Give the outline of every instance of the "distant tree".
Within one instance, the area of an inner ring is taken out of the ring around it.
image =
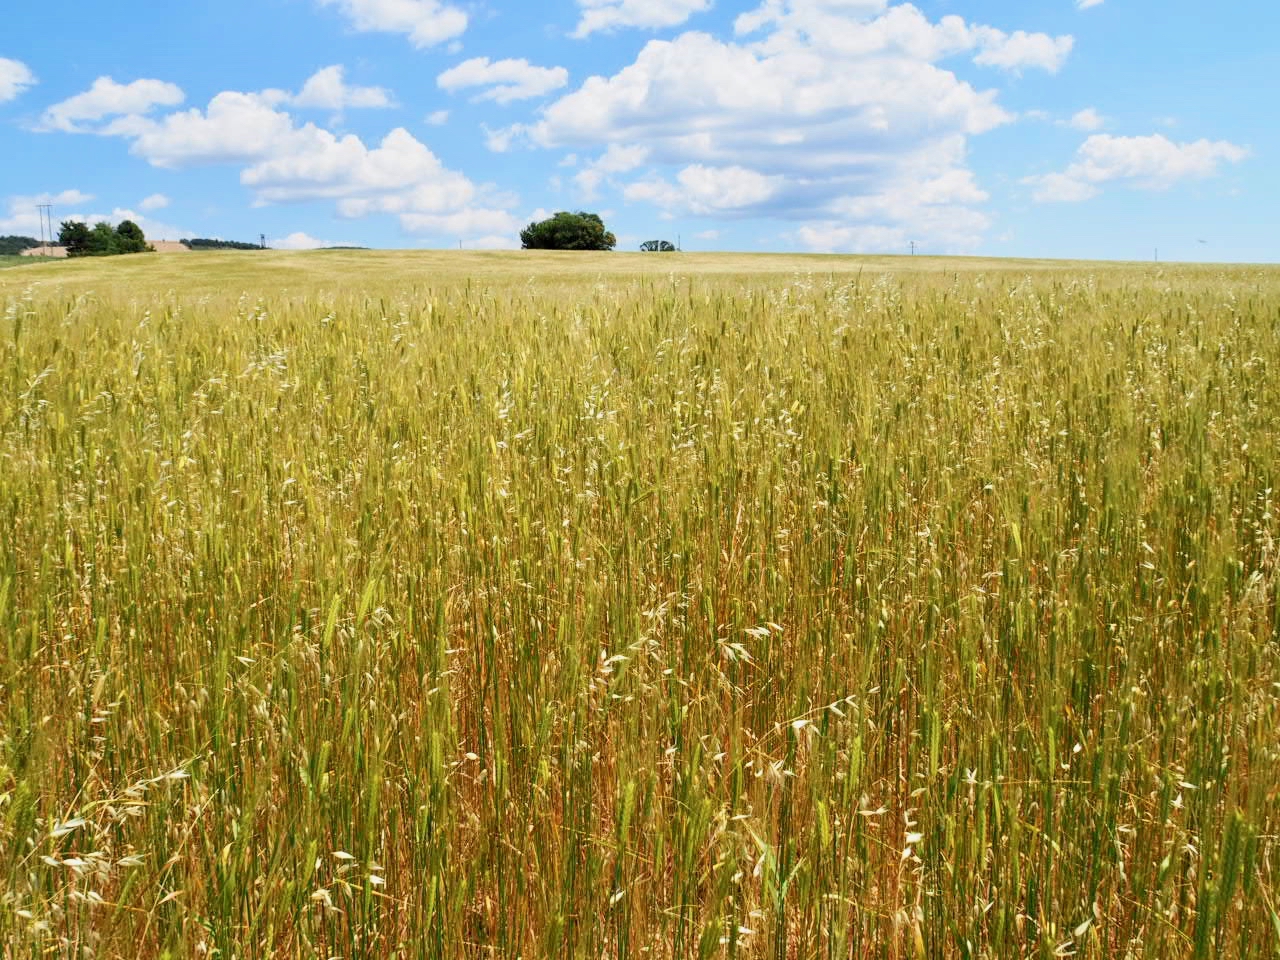
[[[119,253],[119,239],[114,228],[106,221],[95,224],[90,230],[89,239],[89,256],[109,256]]]
[[[60,224],[59,241],[67,249],[69,257],[77,257],[90,255],[90,229],[85,223],[78,221],[65,221]]]
[[[143,230],[134,222],[130,220],[123,220],[115,229],[115,242],[118,253],[139,253],[148,251],[148,245]]]
[[[583,212],[574,213],[562,211],[543,221],[532,223],[521,233],[522,246],[526,249],[571,250],[612,250],[616,244],[615,235],[607,231],[598,214]]]
[[[0,255],[16,255],[27,249],[31,249],[41,246],[40,241],[30,237],[14,235],[0,236]]]
[[[676,252],[677,249],[675,245],[665,240],[651,240],[641,244],[640,249],[644,252]]]

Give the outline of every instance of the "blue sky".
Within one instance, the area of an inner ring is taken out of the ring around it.
[[[918,0],[544,0],[235,0],[171,5],[64,0],[58,4],[12,4],[0,29],[0,233],[38,234],[36,204],[53,203],[55,219],[136,219],[153,239],[206,236],[300,247],[349,243],[384,248],[513,246],[526,223],[561,208],[599,211],[627,250],[648,239],[679,239],[688,250],[906,252],[913,240],[921,252],[1121,259],[1163,259],[1264,262],[1280,260],[1276,43],[1280,12],[1274,2],[1239,0],[1210,7],[1199,0]]]

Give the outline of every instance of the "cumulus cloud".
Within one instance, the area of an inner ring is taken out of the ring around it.
[[[150,212],[168,207],[171,201],[168,197],[159,193],[149,195],[139,203],[140,209]]]
[[[243,184],[253,189],[259,203],[277,203],[321,199],[335,199],[372,194],[395,193],[429,183],[445,197],[471,193],[473,189],[463,175],[446,170],[434,154],[404,128],[397,128],[386,135],[379,146],[371,149],[358,136],[348,135],[340,138],[331,132],[309,125],[295,133],[296,142],[289,150],[263,160],[245,169],[240,178]]]
[[[612,175],[632,171],[645,163],[650,153],[649,147],[641,144],[624,145],[615,143],[610,145],[602,156],[584,166],[573,178],[575,183],[586,199],[592,199],[601,183]],[[574,161],[572,165],[576,165],[577,158],[573,157]]]
[[[131,220],[140,226],[149,239],[174,239],[191,234],[178,227],[149,218],[146,214],[129,208],[115,207],[109,213],[93,212],[87,207],[94,199],[93,195],[72,188],[55,194],[47,193],[30,196],[22,195],[9,197],[6,202],[7,214],[0,216],[0,232],[39,237],[41,231],[39,218],[38,205],[49,204],[53,205],[54,233],[64,221],[82,222],[92,225],[101,222],[117,225],[124,220]]]
[[[404,34],[417,48],[426,48],[454,39],[464,33],[468,24],[467,14],[461,8],[435,0],[318,0],[321,6],[337,8],[348,20],[356,30],[370,32],[387,32]]]
[[[667,216],[766,217],[803,223],[788,235],[808,247],[852,249],[929,230],[934,249],[967,250],[978,244],[989,220],[978,208],[988,199],[967,167],[968,140],[1016,119],[998,103],[998,92],[965,82],[941,62],[961,54],[986,65],[1010,69],[1059,69],[1071,49],[1073,39],[970,24],[955,15],[932,21],[914,6],[879,0],[768,0],[735,20],[735,39],[728,40],[695,31],[647,43],[632,62],[611,75],[595,76],[542,109],[534,121],[488,132],[491,149],[504,150],[520,145],[571,151],[581,156],[574,182],[588,196],[608,181],[630,202],[653,205]],[[643,170],[631,178],[613,167],[619,151],[643,144]]]
[[[760,206],[775,197],[785,184],[782,176],[770,176],[739,166],[711,167],[695,163],[679,171],[675,184],[659,179],[637,181],[624,189],[624,196],[629,200],[647,200],[668,210],[703,215],[733,211]]]
[[[1087,9],[1101,5],[1105,0],[1076,0],[1076,7],[1081,10]]]
[[[307,81],[298,95],[276,90],[253,92],[225,91],[215,95],[203,109],[191,108],[157,116],[103,113],[94,127],[74,126],[74,130],[128,139],[131,152],[157,167],[173,169],[221,164],[240,165],[240,182],[250,190],[257,205],[331,200],[342,217],[361,217],[379,213],[397,215],[403,229],[411,233],[480,239],[517,225],[508,210],[516,201],[445,167],[432,151],[404,128],[395,128],[372,147],[356,135],[340,136],[314,123],[300,123],[284,108],[304,104],[328,107],[377,105],[385,94],[377,88],[347,87],[340,68],[324,68]]]
[[[502,233],[478,237],[464,242],[464,246],[468,249],[493,250],[501,250],[520,249],[520,242],[511,233]]]
[[[139,225],[149,241],[160,240],[175,240],[185,237],[190,237],[192,233],[189,229],[153,219],[143,212],[139,212],[129,208],[116,207],[110,214],[92,214],[82,217],[77,216],[72,219],[82,219],[90,225],[102,221],[117,225],[124,220],[130,220]]]
[[[1203,179],[1214,176],[1224,163],[1238,163],[1250,156],[1247,148],[1225,141],[1200,140],[1178,144],[1161,135],[1122,137],[1098,134],[1088,138],[1077,151],[1076,159],[1065,171],[1026,177],[1021,182],[1034,188],[1033,197],[1040,202],[1077,202],[1097,196],[1101,184],[1115,181],[1138,189],[1165,190],[1184,180]]]
[[[342,110],[348,108],[378,108],[394,106],[393,100],[388,91],[381,87],[348,86],[345,82],[345,68],[341,65],[331,65],[318,71],[307,80],[300,91],[288,100],[294,107],[334,110]]]
[[[195,164],[247,160],[270,153],[279,139],[292,136],[294,123],[282,106],[340,110],[350,107],[380,107],[393,105],[390,95],[381,87],[347,86],[342,65],[323,68],[309,78],[297,94],[275,89],[251,93],[228,91],[216,95],[204,111],[196,108],[166,114],[157,119],[150,115],[159,107],[180,105],[185,95],[175,84],[149,79],[121,85],[108,76],[98,78],[88,91],[76,95],[46,110],[37,129],[127,137],[133,141],[132,151],[156,166],[174,168]]]
[[[849,167],[885,146],[910,142],[933,131],[975,133],[990,130],[1013,119],[997,104],[995,91],[978,92],[951,73],[912,58],[849,58],[820,56],[805,46],[775,52],[721,41],[702,33],[687,33],[672,41],[650,41],[632,64],[611,77],[591,77],[578,89],[548,106],[537,123],[513,132],[547,147],[646,142],[658,153],[704,161],[731,162],[746,155],[772,163],[818,168]]]
[[[353,135],[339,137],[328,131],[308,125],[295,131],[285,147],[241,171],[241,183],[252,190],[258,204],[332,200],[340,217],[359,218],[377,214],[395,214],[406,233],[471,240],[518,229],[518,222],[507,209],[515,200],[476,183],[461,173],[448,169],[428,147],[403,128],[392,129],[375,148]]]
[[[440,88],[451,92],[474,87],[488,87],[476,96],[478,100],[493,100],[502,104],[517,100],[539,97],[565,86],[568,82],[568,71],[562,67],[542,67],[531,65],[526,59],[507,59],[491,62],[486,56],[467,60],[440,74],[436,81]]]
[[[1060,70],[1073,49],[1074,38],[971,23],[955,15],[932,19],[914,5],[883,0],[761,0],[734,19],[731,39],[694,31],[647,43],[632,62],[610,75],[594,76],[542,109],[533,121],[487,132],[490,149],[508,150],[520,145],[572,151],[581,157],[573,182],[588,198],[605,182],[617,187],[628,202],[653,205],[666,216],[766,217],[803,223],[788,235],[808,247],[852,249],[910,236],[905,232],[930,230],[934,249],[967,250],[979,243],[988,221],[979,208],[988,199],[967,167],[968,139],[1016,120],[999,102],[998,92],[961,79],[945,62],[958,56],[1000,71]],[[630,177],[608,169],[613,150],[643,144],[645,169]],[[603,10],[619,4],[590,4]]]
[[[16,98],[27,89],[35,84],[37,80],[34,74],[26,64],[17,60],[0,57],[0,103],[7,102]]]
[[[37,128],[45,131],[92,132],[92,124],[110,117],[129,116],[141,117],[158,107],[179,105],[185,98],[183,91],[175,84],[153,79],[140,79],[127,84],[120,84],[108,75],[94,81],[90,89],[56,104],[45,111]]]
[[[975,28],[972,33],[974,44],[978,51],[973,60],[980,65],[993,66],[1016,71],[1025,68],[1038,68],[1056,74],[1064,64],[1074,46],[1074,39],[1070,36],[1053,37],[1042,33],[1029,33],[1019,30],[1009,35],[990,27]]]
[[[1095,108],[1089,107],[1076,112],[1066,124],[1077,130],[1088,132],[1097,131],[1106,125],[1106,119]]]
[[[400,217],[408,232],[440,237],[454,237],[463,238],[464,242],[479,243],[488,238],[499,236],[510,238],[517,237],[521,222],[510,211],[495,209],[472,208],[443,213],[421,212],[407,212]],[[487,246],[494,245],[490,241]]]
[[[928,62],[970,52],[977,64],[1015,70],[1034,67],[1057,73],[1072,49],[1075,41],[1070,35],[1055,36],[1018,30],[1011,34],[990,26],[968,24],[960,16],[948,15],[934,23],[912,4],[891,5],[885,0],[768,0],[759,7],[735,19],[735,32],[741,36],[752,35],[767,27],[772,32],[765,45],[780,51],[799,42],[811,48],[845,56],[869,56],[879,54],[897,54]]]
[[[284,250],[311,250],[320,248],[329,245],[322,241],[317,239],[304,232],[299,231],[291,233],[284,237],[273,239],[270,244],[272,248]]]
[[[271,240],[269,245],[274,249],[299,251],[304,250],[314,250],[329,247],[354,246],[350,243],[321,240],[301,231],[288,234],[287,236]]]
[[[901,174],[866,193],[841,197],[830,205],[830,217],[808,223],[793,234],[791,239],[816,252],[871,252],[904,250],[912,240],[928,239],[930,246],[937,251],[962,252],[977,248],[991,220],[978,206],[989,198],[970,171],[958,168],[939,157],[916,157],[917,169],[904,169]]]
[[[36,236],[40,236],[40,218],[39,205],[52,204],[55,227],[60,220],[69,218],[64,214],[66,208],[79,206],[89,203],[95,197],[76,188],[55,193],[44,193],[33,195],[13,195],[6,199],[6,213],[0,217],[0,233]]]
[[[581,38],[598,31],[609,31],[629,27],[655,29],[678,26],[695,14],[709,10],[712,5],[711,0],[576,0],[583,13],[572,36]]]
[[[288,113],[277,108],[278,98],[270,95],[226,91],[215,95],[204,110],[194,108],[169,114],[158,119],[136,116],[122,117],[99,131],[132,139],[131,152],[159,168],[178,168],[210,164],[252,161],[292,147],[303,137]]]

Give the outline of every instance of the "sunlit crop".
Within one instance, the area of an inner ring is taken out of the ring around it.
[[[215,254],[13,268],[0,276],[0,956],[9,957],[847,958],[1275,957],[1280,949],[1280,515],[1280,273],[1273,269],[586,256],[426,256]]]

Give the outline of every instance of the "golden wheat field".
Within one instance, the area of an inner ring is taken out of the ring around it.
[[[337,252],[197,254],[27,265],[0,271],[0,949],[4,958],[886,958],[1187,958],[1280,956],[1280,516],[1280,269],[896,258]]]

